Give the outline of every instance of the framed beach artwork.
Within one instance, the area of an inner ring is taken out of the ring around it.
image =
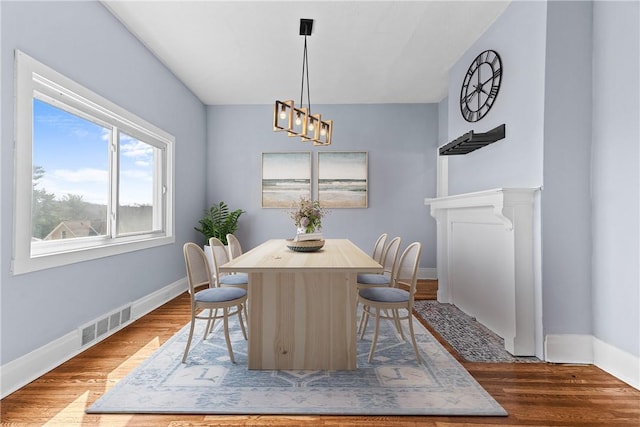
[[[311,152],[276,152],[272,153],[262,153],[262,208],[290,208],[302,197],[311,199]]]
[[[368,159],[367,152],[318,152],[317,157],[318,200],[323,208],[368,208]]]

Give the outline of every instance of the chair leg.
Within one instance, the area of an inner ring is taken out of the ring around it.
[[[408,318],[409,322],[409,328],[412,342],[418,364],[422,364],[422,360],[420,356],[417,344],[415,337],[413,325],[413,317],[411,313],[410,313]]]
[[[213,309],[209,309],[209,314],[207,320],[207,324],[204,331],[204,335],[203,340],[206,340],[207,336],[210,334],[213,329],[214,324],[215,322],[215,318],[217,315],[217,308],[214,315],[213,313]]]
[[[190,330],[185,350],[182,360],[182,363],[185,363],[186,361],[190,346],[190,345],[193,335],[195,324],[195,317],[194,319],[192,315]]]
[[[400,319],[399,312],[397,309],[393,309],[392,312],[395,325],[402,340],[405,340]]]
[[[237,313],[239,321],[244,338],[246,340],[248,339],[247,334],[243,320],[242,315],[243,308],[242,305],[237,307],[238,312]]]
[[[231,345],[231,344],[228,325],[228,308],[223,308],[223,319],[225,338],[231,362],[235,363],[233,352]]]
[[[360,337],[362,340],[364,336],[366,331],[367,325],[368,327],[369,314],[368,310],[370,310],[370,306],[363,306],[363,313],[361,319],[360,325],[358,331],[362,333]]]
[[[375,329],[373,338],[369,355],[368,362],[371,363],[372,361],[375,348],[377,341],[379,331],[380,315],[380,309],[376,307],[375,322]]]

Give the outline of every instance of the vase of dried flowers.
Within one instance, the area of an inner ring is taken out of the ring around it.
[[[298,234],[313,233],[321,230],[322,226],[322,219],[328,212],[326,209],[322,208],[317,200],[312,200],[302,197],[299,201],[297,205],[292,208],[289,212],[290,218],[294,221]]]

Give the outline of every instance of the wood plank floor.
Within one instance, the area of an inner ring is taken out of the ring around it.
[[[133,415],[86,415],[84,410],[159,347],[189,321],[188,296],[183,294],[28,385],[0,401],[0,421],[2,426],[20,425],[97,426],[250,426],[382,426],[386,427],[423,426],[443,427],[462,426],[639,426],[640,422],[640,392],[593,366],[565,366],[540,363],[526,364],[462,363],[479,382],[509,413],[509,417],[431,417],[273,416]]]

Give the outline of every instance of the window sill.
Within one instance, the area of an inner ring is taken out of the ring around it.
[[[154,238],[147,238],[139,240],[116,241],[89,248],[85,247],[67,251],[25,258],[17,258],[12,261],[12,274],[17,275],[71,264],[86,261],[152,248],[175,243],[175,238],[172,236],[163,236]]]

